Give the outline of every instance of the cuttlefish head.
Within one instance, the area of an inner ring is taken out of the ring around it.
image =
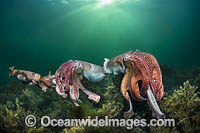
[[[81,72],[84,78],[86,78],[88,81],[93,82],[99,82],[105,78],[105,75],[103,67],[90,63],[83,61],[79,61],[77,62],[81,65],[79,66],[83,66],[81,68],[82,71]]]
[[[75,72],[80,74],[81,73],[83,72],[83,65],[79,62],[77,62],[76,65]]]
[[[111,59],[105,58],[104,59],[104,69],[105,73],[111,74],[111,73],[115,75],[122,74],[120,73],[125,73],[125,71],[126,67],[124,63],[125,63],[125,60],[124,60],[127,54],[128,55],[132,53],[133,53],[133,51],[129,51],[127,52],[122,54]]]
[[[104,69],[105,73],[111,74],[114,73],[112,74],[117,75],[125,72],[125,67],[123,63],[123,59],[117,58],[110,59],[106,58],[104,60]]]

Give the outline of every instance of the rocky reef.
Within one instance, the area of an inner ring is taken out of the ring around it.
[[[42,127],[39,120],[43,116],[47,115],[53,118],[59,119],[60,118],[64,119],[69,118],[87,118],[89,115],[92,118],[98,117],[103,119],[106,115],[110,118],[123,118],[123,112],[128,109],[126,101],[123,98],[120,92],[120,83],[123,75],[115,76],[111,76],[106,80],[96,83],[91,83],[86,80],[83,81],[84,86],[93,91],[101,96],[100,103],[96,104],[89,101],[84,93],[80,93],[82,101],[85,101],[78,107],[74,106],[72,102],[68,98],[66,99],[59,97],[54,89],[48,90],[44,93],[40,88],[26,84],[16,80],[11,81],[9,84],[1,86],[0,89],[0,127],[1,131],[10,132],[64,132],[62,133],[90,132],[94,131],[99,132],[108,132],[112,130],[112,132],[178,132],[196,132],[200,130],[200,94],[200,69],[198,68],[190,72],[165,65],[161,65],[162,72],[165,91],[163,99],[158,103],[161,109],[166,116],[166,118],[170,118],[175,119],[176,123],[175,127],[134,127],[130,130],[124,127],[74,127],[76,126],[68,127]],[[146,103],[134,101],[134,113],[133,119],[145,119],[149,120],[152,119],[151,112]],[[25,117],[30,114],[36,115],[37,123],[35,126],[30,128],[25,125],[24,121]]]

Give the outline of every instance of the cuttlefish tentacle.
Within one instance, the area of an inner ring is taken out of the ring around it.
[[[88,99],[89,99],[95,102],[96,103],[98,103],[100,99],[100,96],[86,89],[82,84],[80,80],[80,77],[77,77],[76,80],[79,88],[87,95],[88,95]]]
[[[140,81],[141,79],[143,83],[142,84],[142,94],[145,95],[146,95],[147,89],[148,89],[149,79],[147,71],[147,66],[142,57],[141,52],[137,51],[136,50],[135,54],[131,55],[128,56],[128,60],[129,60],[131,61],[134,68],[134,69],[138,69],[139,73],[138,76],[140,77]]]
[[[57,85],[56,88],[56,92],[64,98],[65,98],[69,95],[64,92],[61,92],[61,90]]]
[[[129,95],[128,90],[130,90],[130,82],[132,75],[132,68],[130,67],[131,68],[127,68],[125,72],[125,74],[122,80],[121,87],[121,92],[125,99],[129,102],[129,106],[130,106],[128,111],[124,112],[124,118],[130,118],[134,114],[132,105],[131,100]]]
[[[63,76],[57,71],[55,74],[55,79],[57,83],[56,86],[56,90],[59,95],[62,95],[64,92],[64,88],[62,79],[61,81],[60,78],[61,77]]]
[[[73,83],[72,86],[74,90],[74,95],[77,100],[79,97],[79,89],[75,79],[73,79]]]
[[[160,101],[163,96],[164,92],[164,89],[163,84],[161,87],[157,92],[155,96],[157,101]]]
[[[132,67],[133,71],[133,72],[131,80],[131,92],[133,93],[131,93],[134,99],[138,101],[142,101],[147,100],[145,98],[141,96],[139,86],[138,81],[142,80],[141,73],[138,69],[133,69]],[[133,64],[132,65],[133,67]]]
[[[79,88],[77,80],[78,76],[79,77],[77,73],[74,73],[73,80],[73,85],[72,86],[74,90],[74,95],[77,101],[81,103],[83,102],[79,99]]]
[[[74,71],[74,67],[73,66],[69,66],[64,72],[63,74],[62,77],[65,78],[64,82],[65,88],[68,92],[70,89],[70,82],[74,82],[72,80],[72,79]],[[67,73],[66,77],[64,74]],[[71,84],[72,84],[73,83],[71,83]]]
[[[148,87],[147,94],[148,99],[147,102],[149,105],[152,111],[152,113],[153,117],[160,118],[165,118],[165,115],[161,112],[159,107],[157,103],[153,93],[150,87]]]
[[[154,63],[154,66],[151,72],[151,82],[150,82],[152,90],[155,96],[157,101],[158,101],[163,97],[164,87],[163,89],[162,79],[162,75],[159,64],[158,63],[156,59],[151,55],[150,54],[151,59]]]
[[[78,85],[76,81],[77,75],[76,77],[76,72],[74,71],[75,69],[72,65],[71,68],[72,66],[71,74],[69,80],[68,79],[66,83],[65,81],[65,86],[69,81],[69,84],[71,80],[70,90],[69,91],[70,97],[75,106],[81,106],[76,102],[80,101],[78,100],[79,96],[79,90]]]
[[[77,102],[76,98],[74,94],[76,93],[74,93],[74,89],[70,84],[70,88],[69,95],[71,100],[75,106],[80,106]]]
[[[72,80],[73,68],[74,68],[73,65],[69,64],[71,63],[70,62],[62,64],[59,68],[59,70],[57,70],[55,74],[55,78],[57,83],[56,88],[57,93],[65,98],[67,97],[67,94],[65,92],[66,89],[69,93],[70,91],[70,81]]]

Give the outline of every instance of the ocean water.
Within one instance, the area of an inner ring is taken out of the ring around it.
[[[29,70],[40,73],[43,75],[47,74],[50,69],[53,73],[64,62],[77,59],[86,61],[103,66],[104,57],[111,58],[129,50],[139,50],[151,53],[158,59],[159,63],[177,67],[184,67],[188,69],[199,66],[200,48],[200,0],[194,0],[111,0],[29,0],[0,0],[0,69],[1,77],[0,84],[8,83],[10,80],[8,76],[8,67],[13,65],[20,69]]]

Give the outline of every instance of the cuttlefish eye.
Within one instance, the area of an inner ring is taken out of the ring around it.
[[[125,65],[123,61],[122,63],[118,61],[119,62],[116,62],[117,65],[120,72],[123,73],[124,73],[125,69]]]
[[[35,74],[34,73],[33,78],[35,81],[39,81],[41,77],[40,74]]]
[[[83,66],[79,63],[78,62],[75,70],[75,72],[79,73],[82,73],[83,71]]]

